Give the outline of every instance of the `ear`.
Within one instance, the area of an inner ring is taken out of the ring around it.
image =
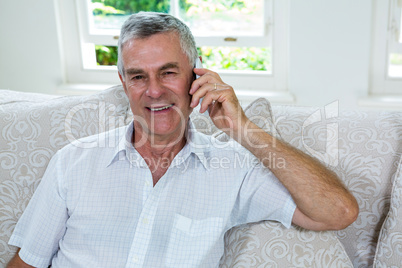
[[[126,83],[125,82],[121,74],[120,73],[119,71],[118,74],[118,75],[123,87],[126,94],[127,95]]]

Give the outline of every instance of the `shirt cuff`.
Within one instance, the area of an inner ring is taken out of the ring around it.
[[[51,261],[47,258],[40,257],[36,255],[33,254],[23,247],[23,240],[20,236],[12,235],[8,243],[10,245],[15,246],[20,248],[20,250],[18,254],[21,259],[26,263],[32,266],[40,268],[47,268],[51,263],[50,264]]]

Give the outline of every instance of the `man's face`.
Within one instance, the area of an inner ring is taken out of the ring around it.
[[[132,39],[124,44],[122,51],[122,57],[125,71],[123,85],[130,102],[131,109],[134,115],[136,131],[141,131],[146,134],[165,139],[171,139],[175,137],[181,137],[180,133],[186,127],[190,112],[191,114],[189,89],[193,80],[193,66],[190,66],[188,58],[183,52],[181,48],[177,33],[160,33],[144,39]]]

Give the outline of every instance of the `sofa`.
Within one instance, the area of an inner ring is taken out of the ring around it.
[[[357,199],[360,209],[358,219],[345,230],[316,232],[293,226],[287,229],[277,222],[265,221],[234,227],[225,234],[225,251],[219,267],[402,267],[402,166],[401,160],[402,148],[402,111],[376,111],[340,110],[337,101],[320,108],[271,105],[267,99],[259,98],[246,106],[245,111],[248,117],[266,131],[319,159],[322,163],[335,172]],[[101,92],[86,96],[60,96],[0,90],[0,267],[5,267],[17,249],[7,244],[16,223],[23,212],[40,181],[50,159],[57,150],[79,138],[95,134],[128,124],[133,118],[122,86],[116,86]],[[198,130],[224,141],[230,138],[214,127],[208,116],[195,110],[190,117]]]

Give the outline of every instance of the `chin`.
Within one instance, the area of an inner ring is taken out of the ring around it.
[[[177,121],[179,122],[174,122],[168,123],[168,121],[159,122],[155,122],[154,128],[150,130],[151,133],[155,135],[162,136],[167,136],[176,135],[182,136],[182,132],[183,134],[185,130],[186,129],[188,120],[187,119],[184,123],[180,120]]]

